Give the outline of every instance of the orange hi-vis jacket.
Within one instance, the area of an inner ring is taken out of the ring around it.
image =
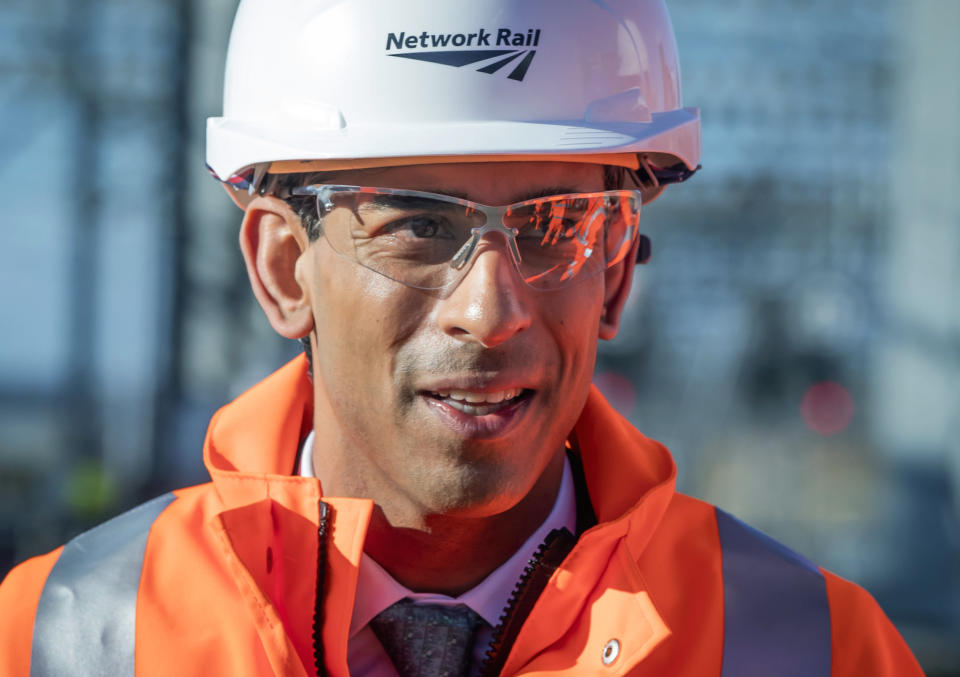
[[[317,479],[293,476],[298,447],[311,428],[312,389],[301,356],[218,412],[210,424],[204,452],[211,483],[178,490],[138,507],[13,570],[0,587],[0,677],[54,675],[168,676],[347,675],[347,642],[360,558],[373,505],[369,500],[323,496]],[[578,519],[591,508],[597,522],[573,538],[566,532],[543,547],[521,582],[496,636],[486,674],[667,675],[674,677],[861,677],[923,675],[910,651],[868,592],[810,563],[711,505],[675,492],[675,466],[666,448],[640,434],[593,390],[571,437],[571,456],[579,476]]]

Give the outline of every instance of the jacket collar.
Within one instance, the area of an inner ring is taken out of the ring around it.
[[[319,485],[315,479],[296,477],[294,470],[300,442],[306,437],[312,425],[312,385],[308,376],[306,359],[302,354],[216,412],[209,425],[204,446],[204,461],[221,502],[221,509],[229,510],[270,498],[306,517],[316,524],[318,520]]]

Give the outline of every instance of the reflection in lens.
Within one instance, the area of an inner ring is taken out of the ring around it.
[[[527,283],[539,288],[558,286],[578,276],[589,276],[603,271],[612,261],[607,254],[622,256],[619,250],[630,247],[632,237],[631,222],[635,220],[636,211],[630,196],[595,195],[572,198],[546,198],[528,203],[525,210],[516,210],[511,215],[515,223],[522,220],[524,224],[517,239],[523,260],[522,271]],[[603,252],[604,257],[596,256],[597,252]]]

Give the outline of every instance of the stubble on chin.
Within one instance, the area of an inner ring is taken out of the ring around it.
[[[511,479],[514,474],[505,459],[499,458],[490,450],[484,449],[481,443],[465,440],[453,441],[427,437],[411,445],[400,464],[390,472],[395,479],[402,477],[402,490],[411,503],[415,504],[424,515],[442,515],[485,516],[499,512],[512,503]]]

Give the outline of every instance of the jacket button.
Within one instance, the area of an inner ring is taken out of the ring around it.
[[[606,644],[603,650],[601,658],[604,665],[610,665],[618,658],[620,651],[620,642],[616,639],[611,639]]]

